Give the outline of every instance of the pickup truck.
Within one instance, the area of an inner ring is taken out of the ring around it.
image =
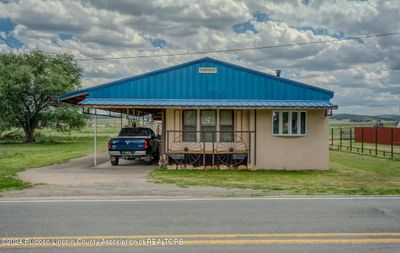
[[[159,156],[159,148],[160,138],[154,134],[153,130],[149,128],[145,128],[141,127],[137,128],[131,127],[126,128],[122,128],[117,138],[113,138],[108,141],[108,152],[110,157],[110,161],[113,166],[118,165],[120,159],[132,160],[137,159],[141,159],[145,161],[148,165],[152,164],[153,160],[158,160]]]

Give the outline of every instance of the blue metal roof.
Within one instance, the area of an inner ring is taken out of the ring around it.
[[[82,96],[72,103],[82,102],[80,104],[93,105],[93,101],[102,101],[109,100],[116,104],[129,100],[129,103],[140,103],[133,100],[149,103],[153,103],[158,100],[164,100],[165,105],[174,101],[174,103],[187,103],[191,100],[195,100],[202,104],[211,105],[220,103],[225,104],[230,100],[242,103],[252,103],[266,101],[281,101],[323,101],[328,102],[335,94],[331,91],[269,74],[206,57],[179,65],[124,79],[101,85],[96,86],[62,95],[59,100],[71,102],[67,99]],[[199,73],[200,67],[209,67],[216,68],[216,73],[212,74]]]
[[[159,106],[174,107],[200,107],[204,106],[223,107],[319,107],[330,108],[335,107],[331,102],[327,101],[280,101],[274,100],[270,101],[262,100],[188,100],[168,99],[164,100],[152,99],[106,99],[86,98],[78,104],[88,106],[92,105],[107,106],[144,106],[155,107]]]

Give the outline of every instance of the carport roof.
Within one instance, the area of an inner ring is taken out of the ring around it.
[[[183,107],[274,107],[297,107],[336,108],[330,101],[334,95],[332,91],[254,70],[207,57],[193,61],[140,75],[76,91],[60,96],[60,101],[87,107],[105,108],[110,107],[140,107],[144,108]]]

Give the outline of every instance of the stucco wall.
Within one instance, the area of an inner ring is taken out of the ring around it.
[[[234,131],[243,131],[245,132],[236,134],[248,145],[252,145],[251,150],[254,151],[254,138],[255,134],[246,131],[254,131],[254,124],[251,124],[249,119],[252,112],[251,110],[234,110]],[[171,148],[174,141],[178,141],[181,137],[182,133],[178,132],[175,133],[170,131],[182,131],[182,110],[178,109],[166,109],[166,122],[165,126],[168,137],[164,137],[165,139],[165,143],[169,142],[168,147]],[[206,143],[200,143],[205,146],[206,151],[212,151],[213,147],[212,143]],[[200,131],[200,111],[198,108],[197,117],[197,131]],[[218,132],[220,130],[219,119],[219,110],[217,110],[217,123],[216,128]],[[254,159],[253,153],[250,158],[253,165]],[[197,140],[200,140],[200,133],[197,133]],[[214,143],[214,149],[217,149],[217,143]],[[219,137],[219,133],[217,133],[216,138],[218,141]],[[249,138],[253,139],[250,142]]]
[[[309,170],[324,170],[329,168],[329,161],[328,124],[329,118],[325,116],[325,111],[307,111],[307,122],[308,128],[306,136],[290,137],[272,136],[272,110],[257,110],[257,146],[257,168],[264,169]]]
[[[321,110],[317,111],[313,110],[307,112],[307,136],[290,137],[272,136],[272,110],[256,110],[257,117],[255,121],[255,110],[238,110],[235,114],[235,131],[252,131],[256,129],[256,136],[252,135],[250,142],[245,137],[246,143],[251,143],[251,164],[257,163],[255,166],[259,169],[316,170],[321,170],[328,169],[329,164],[328,127],[329,129],[328,120],[329,118],[325,116],[325,111]],[[180,110],[170,109],[166,109],[166,130],[181,130],[182,123]],[[175,134],[170,134],[169,139],[169,143],[174,138]],[[200,121],[198,112],[198,123]],[[176,136],[180,135],[177,132]],[[255,143],[256,149],[254,147]]]

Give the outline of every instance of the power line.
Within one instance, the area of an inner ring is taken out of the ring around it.
[[[0,39],[5,42],[6,45],[13,50],[15,49],[8,41],[1,36],[0,35]]]
[[[358,40],[367,39],[375,37],[384,37],[389,36],[400,35],[400,32],[393,32],[391,33],[385,33],[369,35],[362,35],[344,38],[333,39],[327,40],[322,40],[306,42],[293,43],[274,45],[270,45],[255,47],[234,48],[230,49],[213,50],[209,50],[189,52],[172,53],[162,54],[153,54],[139,55],[116,57],[103,57],[81,58],[75,58],[75,60],[80,61],[96,61],[119,60],[131,59],[146,58],[169,57],[177,56],[194,55],[202,54],[219,53],[236,52],[240,51],[257,50],[288,47],[316,44],[330,43],[335,42],[353,40]],[[6,43],[6,45],[12,49],[15,49],[7,40],[0,36],[0,39]]]
[[[139,55],[128,56],[116,57],[104,57],[82,58],[76,58],[76,60],[81,61],[95,61],[118,60],[143,58],[169,57],[176,56],[195,55],[199,54],[218,53],[234,52],[241,51],[254,50],[258,50],[276,48],[299,46],[314,44],[318,44],[336,42],[341,41],[354,40],[367,39],[375,37],[383,37],[387,36],[400,35],[400,32],[393,32],[391,33],[387,33],[368,35],[363,35],[352,37],[334,39],[326,40],[322,40],[307,42],[292,43],[276,45],[270,45],[255,47],[250,47],[238,48],[215,50],[211,50],[188,52],[175,53],[163,54]]]

